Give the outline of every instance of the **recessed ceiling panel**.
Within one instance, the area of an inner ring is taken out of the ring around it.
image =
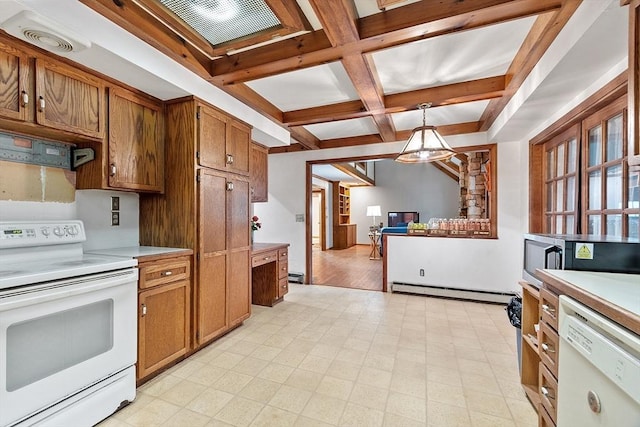
[[[490,26],[431,38],[380,51],[372,54],[379,76],[385,94],[397,93],[401,92],[505,74],[514,57],[535,20],[535,16]]]
[[[426,110],[426,125],[440,126],[445,125],[469,122],[478,121],[490,101],[485,100],[468,103],[450,105],[438,107],[433,107]],[[422,110],[415,110],[392,114],[392,119],[397,130],[407,130],[415,128],[422,125]]]
[[[339,169],[330,164],[313,164],[312,167],[312,175],[320,177],[327,181],[331,181],[357,185],[363,183],[361,181],[345,173]]]
[[[335,62],[333,63],[304,69],[247,82],[247,85],[282,111],[288,111],[324,105],[359,99],[356,91],[341,63]]]
[[[365,135],[375,134],[379,133],[372,118],[368,117],[364,118],[352,119],[304,126],[304,128],[321,140],[338,138],[342,138]]]
[[[159,0],[163,4],[211,43],[216,45],[250,35],[271,28],[277,27],[282,24],[263,0],[246,0],[242,1],[228,0]]]

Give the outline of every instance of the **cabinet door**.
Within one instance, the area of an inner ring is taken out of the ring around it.
[[[137,372],[137,379],[141,379],[180,357],[186,354],[188,349],[189,325],[189,281],[183,280],[144,291],[139,294],[139,338]]]
[[[251,202],[268,202],[268,153],[267,149],[256,144],[251,144],[250,172],[251,190]]]
[[[162,192],[164,188],[164,175],[163,126],[162,106],[145,98],[119,88],[112,88],[109,92],[109,187],[155,192]]]
[[[227,327],[227,288],[226,284],[227,262],[226,242],[227,238],[226,225],[227,221],[226,206],[227,180],[225,174],[201,169],[199,173],[199,202],[198,247],[199,256],[198,265],[198,282],[196,294],[197,326],[197,336],[198,344],[204,343],[223,333]]]
[[[249,183],[247,178],[242,177],[230,176],[229,181],[231,185],[227,194],[227,198],[228,250],[229,263],[227,273],[227,280],[229,304],[229,326],[236,324],[249,317],[251,300],[250,286],[250,234],[249,211]]]
[[[104,96],[105,88],[102,80],[61,64],[38,58],[36,62],[36,97],[34,101],[36,106],[36,122],[42,125],[98,139],[103,139],[105,131]]]
[[[212,108],[205,105],[200,105],[198,109],[198,161],[200,165],[219,170],[225,170],[227,163],[226,140],[226,127],[227,117]]]
[[[228,157],[227,168],[228,171],[244,175],[249,175],[250,136],[250,128],[244,124],[230,120],[227,125],[226,148]]]
[[[23,121],[27,119],[27,107],[30,100],[28,95],[29,91],[28,83],[29,71],[29,64],[27,56],[12,47],[6,46],[0,44],[0,116]]]

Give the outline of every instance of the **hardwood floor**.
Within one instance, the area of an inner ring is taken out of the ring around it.
[[[341,250],[331,250],[321,251],[318,245],[313,245],[313,284],[379,291],[382,291],[382,259],[369,260],[370,249],[369,245],[355,245],[350,248]]]

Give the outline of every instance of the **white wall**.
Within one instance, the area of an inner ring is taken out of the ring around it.
[[[366,208],[370,205],[380,205],[382,216],[375,219],[377,224],[381,222],[387,225],[387,212],[392,211],[419,211],[421,222],[427,222],[430,217],[454,217],[458,216],[459,196],[459,183],[430,164],[402,164],[390,159],[375,162],[376,174],[375,187],[352,187],[350,191],[351,223],[357,224],[357,244],[369,244],[369,226],[373,225],[373,218],[366,216]]]
[[[522,275],[522,235],[525,230],[528,215],[523,209],[523,199],[528,199],[528,192],[522,190],[525,177],[522,171],[527,169],[526,158],[520,154],[522,150],[528,150],[527,142],[498,143],[498,239],[479,239],[389,236],[387,252],[388,260],[388,283],[395,281],[409,283],[503,292],[512,292],[518,290],[518,283]],[[425,277],[419,277],[419,271],[422,267],[425,271]]]

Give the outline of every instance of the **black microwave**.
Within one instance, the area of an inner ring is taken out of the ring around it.
[[[524,248],[523,279],[539,287],[542,283],[541,279],[537,276],[536,269],[558,269],[622,273],[640,274],[640,239],[609,236],[581,235],[539,234],[524,234]]]

